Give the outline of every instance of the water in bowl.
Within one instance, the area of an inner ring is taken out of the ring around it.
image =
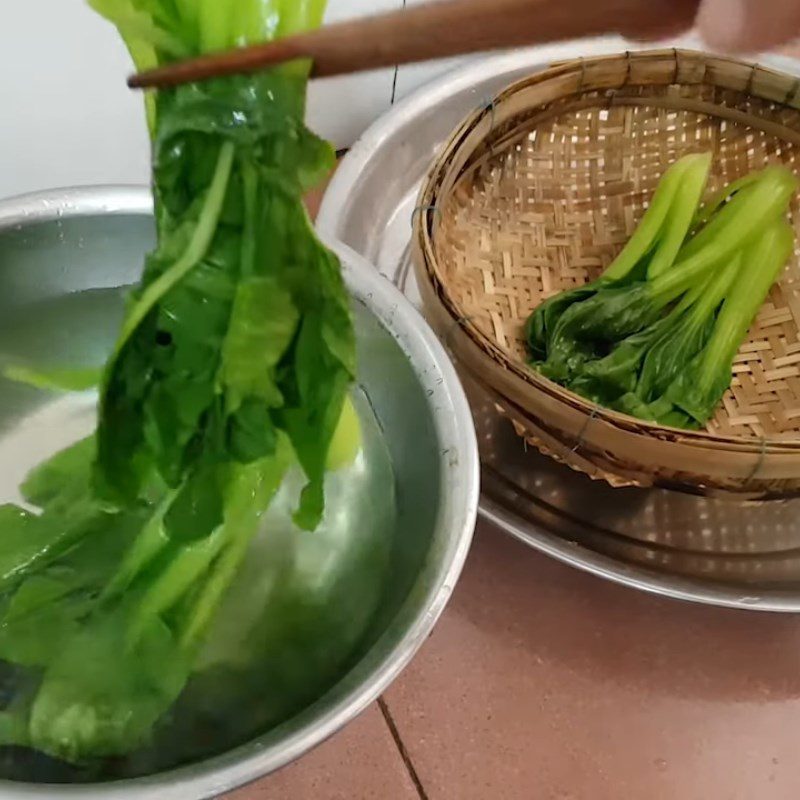
[[[314,533],[299,531],[290,520],[305,479],[298,468],[289,474],[264,519],[260,533],[223,604],[196,663],[195,674],[176,704],[155,730],[151,744],[124,757],[71,766],[19,747],[0,748],[0,778],[42,782],[88,781],[145,775],[226,751],[289,718],[321,696],[341,678],[360,654],[360,646],[381,600],[396,523],[393,468],[381,429],[364,391],[354,391],[354,403],[363,427],[363,446],[354,463],[326,478],[326,516]],[[100,365],[110,347],[121,316],[121,294],[116,290],[92,290],[39,301],[0,321],[0,363],[27,361],[85,367]],[[54,397],[0,380],[0,502],[19,502],[18,486],[30,469],[55,452],[90,433],[94,426],[96,397],[91,393]],[[0,703],[11,703],[18,688],[14,679],[0,687]]]

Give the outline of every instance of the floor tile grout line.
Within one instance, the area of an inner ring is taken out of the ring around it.
[[[382,695],[377,701],[379,707],[402,760],[418,794],[420,800],[429,800],[428,796],[420,779],[409,753],[404,743],[386,702],[385,698]]]

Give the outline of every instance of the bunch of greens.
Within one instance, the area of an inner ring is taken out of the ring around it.
[[[322,517],[324,471],[356,454],[360,428],[346,396],[355,370],[354,332],[337,259],[315,239],[301,196],[333,165],[333,151],[303,125],[308,64],[297,63],[259,75],[223,79],[150,95],[147,110],[153,145],[153,177],[158,243],[132,296],[116,346],[102,376],[98,432],[35,470],[21,490],[32,511],[14,506],[0,507],[0,657],[24,673],[26,690],[18,693],[0,717],[0,739],[72,761],[126,753],[142,744],[183,690],[205,634],[289,465],[298,462],[308,478],[294,521],[312,530]],[[138,68],[152,67],[177,58],[278,37],[320,24],[325,0],[91,0],[91,5],[119,28]],[[22,369],[16,376],[47,387],[86,388],[90,375],[66,372],[36,373]]]
[[[794,233],[785,218],[790,200],[799,183],[784,167],[770,167],[734,182],[701,207],[711,162],[711,155],[690,155],[678,161],[665,173],[642,220],[624,249],[597,281],[550,298],[536,309],[527,322],[526,337],[533,365],[541,374],[598,404],[665,425],[692,429],[706,424],[731,382],[732,362],[752,322],[793,249]]]

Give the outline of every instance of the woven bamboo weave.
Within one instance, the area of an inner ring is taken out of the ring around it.
[[[611,262],[633,232],[666,168],[686,153],[712,151],[715,157],[708,192],[769,163],[782,163],[797,172],[800,141],[800,79],[739,61],[671,48],[563,63],[515,84],[470,117],[455,134],[434,165],[423,188],[415,221],[416,263],[427,312],[461,363],[502,397],[520,435],[575,468],[620,485],[672,485],[695,490],[723,489],[762,495],[795,493],[800,490],[800,259],[797,251],[764,305],[736,359],[732,386],[705,432],[677,432],[596,407],[534,373],[527,366],[522,327],[530,312],[547,297],[595,278]],[[800,230],[800,199],[794,198],[790,221]],[[724,451],[730,456],[728,465],[718,463]]]

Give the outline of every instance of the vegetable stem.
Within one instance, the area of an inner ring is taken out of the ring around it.
[[[662,227],[662,236],[648,267],[648,279],[654,279],[671,267],[686,239],[696,210],[699,204],[708,179],[711,163],[711,153],[686,158],[687,165],[677,192],[673,197],[667,218]]]
[[[118,355],[131,336],[148,314],[164,295],[186,276],[205,256],[209,248],[218,225],[232,169],[235,151],[235,145],[231,142],[225,142],[221,147],[212,181],[191,240],[184,254],[156,280],[145,289],[123,323],[122,329],[115,348],[114,355]]]
[[[790,256],[794,245],[794,231],[784,219],[771,225],[760,237],[753,241],[742,257],[744,268],[740,270],[720,312],[713,334],[704,351],[702,368],[699,376],[701,392],[710,390],[715,372],[721,364],[731,364],[742,341],[771,288]]]
[[[626,277],[647,253],[651,251],[662,231],[675,197],[679,191],[685,174],[693,162],[693,157],[689,156],[678,161],[667,170],[658,185],[648,208],[630,239],[614,261],[603,273],[603,280],[615,281]]]
[[[715,264],[721,263],[736,251],[747,245],[751,238],[784,212],[792,195],[797,190],[797,179],[787,170],[780,168],[768,168],[762,175],[761,179],[738,193],[718,213],[699,234],[683,248],[674,267],[653,280],[652,284],[653,298],[660,304],[667,305],[686,291]]]
[[[702,205],[695,216],[692,226],[695,230],[708,222],[724,203],[741,190],[751,185],[761,178],[761,171],[754,171],[736,180],[720,189],[710,200]]]

